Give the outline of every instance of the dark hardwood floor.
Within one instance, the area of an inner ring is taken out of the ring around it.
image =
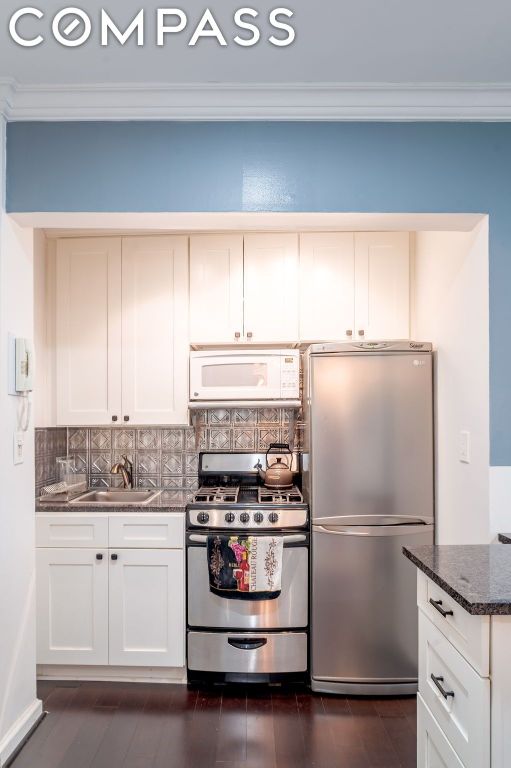
[[[137,684],[40,682],[39,693],[49,713],[13,762],[13,768],[414,768],[416,764],[415,698],[369,699],[312,695],[304,692],[236,687],[190,691],[185,686]]]

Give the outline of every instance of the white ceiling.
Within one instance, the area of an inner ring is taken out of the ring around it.
[[[52,15],[63,7],[77,5],[89,13],[97,34],[100,7],[106,8],[119,25],[125,26],[142,6],[146,9],[148,44],[138,49],[132,40],[123,48],[118,45],[101,49],[97,35],[81,48],[63,48],[50,39],[35,49],[18,48],[8,37],[7,22],[12,12],[23,5],[19,0],[0,0],[0,78],[13,78],[23,84],[152,82],[157,83],[238,82],[251,83],[279,82],[366,83],[511,83],[511,3],[507,0],[337,0],[291,0],[281,1],[255,0],[251,5],[259,10],[262,19],[272,7],[284,5],[294,10],[297,39],[291,47],[277,49],[263,40],[254,48],[242,48],[231,43],[224,49],[212,39],[202,39],[194,49],[187,46],[192,30],[171,36],[164,49],[154,46],[155,8],[168,5],[160,0],[81,0],[71,3],[61,0],[41,0],[30,3],[43,9],[47,19],[39,23],[44,32],[49,29]],[[244,4],[231,0],[184,0],[175,4],[187,12],[191,28],[208,4],[216,15],[229,42],[234,35],[233,11]]]

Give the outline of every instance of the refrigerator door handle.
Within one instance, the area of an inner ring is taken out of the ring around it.
[[[332,527],[320,525],[313,525],[313,531],[330,535],[369,537],[384,537],[405,535],[429,532],[434,527],[431,525],[425,525],[420,523],[415,525],[372,526],[368,527],[360,526],[338,526]]]
[[[429,525],[434,523],[434,517],[392,515],[339,515],[335,516],[315,517],[312,522],[316,526],[323,526],[327,528],[336,528],[341,527],[350,528],[359,526],[364,528],[386,526],[404,526]]]

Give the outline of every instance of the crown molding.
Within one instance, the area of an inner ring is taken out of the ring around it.
[[[12,79],[0,79],[0,114],[10,121],[48,120],[250,120],[445,121],[511,121],[511,83],[440,84],[316,83],[187,83],[167,84],[158,83],[78,84],[21,84]]]

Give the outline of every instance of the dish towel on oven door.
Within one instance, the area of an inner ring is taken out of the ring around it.
[[[215,534],[208,536],[207,552],[210,590],[219,596],[230,599],[255,600],[265,600],[277,598],[281,591],[281,584],[283,549],[283,537],[267,536],[232,536]]]

